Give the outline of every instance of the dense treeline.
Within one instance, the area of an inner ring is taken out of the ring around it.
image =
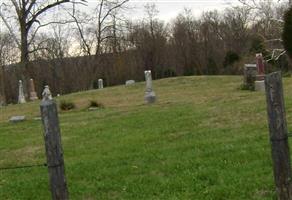
[[[97,84],[98,78],[103,78],[105,86],[116,85],[125,83],[125,80],[134,79],[138,81],[142,81],[144,77],[142,63],[139,57],[135,51],[128,51],[117,55],[107,54],[101,55],[100,57],[90,56],[86,56],[71,58],[66,58],[50,60],[39,60],[30,62],[30,67],[32,70],[32,77],[35,83],[38,95],[40,96],[45,85],[49,85],[53,94],[54,95],[63,94],[97,88]],[[18,86],[17,82],[21,79],[22,70],[18,64],[6,67],[5,74],[5,91],[7,102],[17,102]]]
[[[76,20],[74,24],[59,25],[53,25],[48,33],[43,32],[36,37],[32,46],[37,48],[30,55],[29,72],[29,78],[34,78],[39,96],[44,85],[49,84],[54,94],[63,94],[75,91],[86,90],[94,88],[98,78],[103,78],[106,85],[123,84],[127,79],[143,80],[143,70],[151,70],[155,79],[172,76],[195,75],[241,74],[244,63],[254,63],[255,53],[262,52],[269,64],[268,70],[280,67],[287,72],[292,69],[285,54],[281,56],[282,50],[281,38],[282,30],[282,17],[288,6],[284,3],[273,4],[270,0],[258,7],[244,6],[227,9],[223,12],[213,11],[204,13],[199,17],[195,17],[190,10],[186,9],[172,21],[168,23],[162,21],[157,18],[157,11],[154,5],[147,5],[145,9],[147,16],[143,20],[137,21],[126,20],[116,15],[112,15],[108,20],[110,26],[96,28],[83,13],[79,13],[78,17],[84,20]],[[23,78],[22,64],[7,65],[16,61],[18,56],[11,42],[13,36],[3,32],[0,35],[0,63],[4,68],[0,82],[5,93],[7,102],[15,102],[17,98],[17,81]],[[100,30],[99,39],[92,34]]]

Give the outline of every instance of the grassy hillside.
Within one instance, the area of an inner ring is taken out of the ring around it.
[[[267,124],[265,97],[263,93],[257,92],[242,91],[237,89],[241,82],[241,77],[203,77],[181,77],[154,81],[154,89],[158,96],[158,102],[153,105],[145,105],[143,100],[144,92],[144,83],[138,83],[130,87],[120,86],[63,96],[57,99],[58,102],[63,99],[74,101],[78,107],[73,111],[60,112],[60,118],[67,178],[71,199],[217,199],[271,199],[275,198]],[[37,164],[45,162],[45,156],[41,122],[32,118],[39,116],[39,102],[23,104],[1,108],[0,115],[0,168],[13,166]],[[50,194],[48,188],[48,176],[46,167],[31,168],[0,171],[0,199],[50,199]],[[292,119],[292,79],[284,79],[287,119],[289,123]],[[93,111],[87,111],[86,106],[90,100],[95,100],[104,104],[104,109]],[[28,120],[22,123],[14,124],[8,123],[9,117],[15,115],[26,115]]]

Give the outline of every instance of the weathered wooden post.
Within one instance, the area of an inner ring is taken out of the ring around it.
[[[65,200],[69,199],[65,175],[63,152],[61,143],[61,139],[57,109],[55,101],[51,98],[49,90],[47,86],[46,89],[43,93],[43,99],[40,106],[42,119],[44,130],[45,147],[46,151],[47,163],[49,175],[51,192],[53,200]]]
[[[270,137],[272,154],[273,165],[274,177],[278,198],[280,200],[292,200],[292,191],[290,155],[288,140],[287,124],[286,123],[285,109],[283,92],[282,79],[281,72],[275,72],[266,76],[265,79],[266,96],[267,104],[268,117]]]

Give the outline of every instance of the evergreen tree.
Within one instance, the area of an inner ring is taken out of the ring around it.
[[[288,55],[292,60],[292,7],[290,7],[288,11],[285,13],[284,18],[284,25],[283,34],[282,36],[284,48],[286,49]]]

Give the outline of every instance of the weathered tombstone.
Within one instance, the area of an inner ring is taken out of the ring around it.
[[[156,100],[156,96],[154,90],[153,92],[152,83],[152,78],[151,71],[149,70],[145,71],[144,71],[146,83],[146,88],[145,95],[144,100],[145,98],[146,103],[154,103]]]
[[[51,100],[52,100],[52,95],[48,85],[46,85],[42,94],[43,98],[47,98]]]
[[[258,53],[257,55],[256,53],[256,62],[258,74],[257,78],[259,79],[257,80],[264,80],[265,71],[264,62],[263,56],[262,53]]]
[[[23,85],[21,80],[19,80],[19,90],[18,99],[18,103],[21,104],[26,103],[25,97],[24,94]]]
[[[103,89],[103,79],[98,79],[98,89]]]
[[[24,116],[12,116],[9,121],[13,123],[15,123],[25,121],[26,117]]]
[[[265,89],[265,83],[264,85],[265,73],[264,60],[262,54],[263,53],[260,53],[256,54],[256,62],[258,74],[255,82],[255,90],[258,91],[263,91],[264,93]]]
[[[253,89],[255,87],[255,83],[257,74],[257,69],[256,64],[245,64],[244,69],[244,86],[248,88]]]
[[[43,119],[40,117],[34,117],[33,119],[36,121],[41,121]]]
[[[29,92],[31,102],[32,101],[37,100],[38,99],[35,89],[35,87],[33,79],[30,79],[29,83],[29,87],[30,91]]]
[[[130,85],[135,84],[135,80],[127,80],[125,83],[126,86]]]
[[[61,141],[61,135],[60,131],[58,113],[57,109],[57,105],[51,97],[51,93],[48,87],[45,87],[43,93],[43,99],[40,106],[42,121],[44,130],[45,150],[46,150],[47,164],[49,174],[51,194],[53,200],[68,200],[69,198],[65,174],[65,168],[64,164],[63,151]]]

